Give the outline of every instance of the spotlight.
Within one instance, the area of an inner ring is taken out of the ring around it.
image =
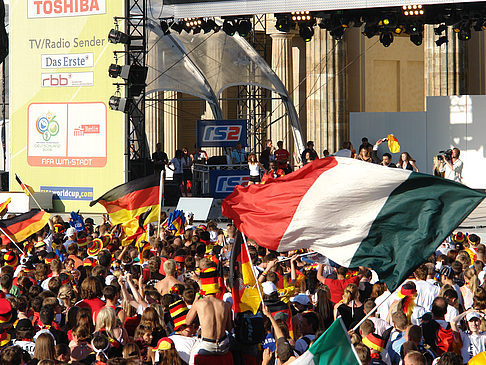
[[[362,33],[364,35],[368,37],[368,38],[372,38],[374,36],[378,33],[378,28],[376,24],[375,23],[371,23],[371,24],[366,23],[366,24]]]
[[[330,35],[336,40],[341,40],[344,34],[345,27],[344,29],[342,26],[338,26],[330,31]]]
[[[476,31],[482,31],[484,29],[483,26],[483,22],[481,19],[477,21],[476,22],[473,26],[473,29]]]
[[[277,19],[275,26],[277,30],[288,33],[295,25],[295,23],[291,21],[289,17],[285,16],[278,16]]]
[[[312,20],[312,16],[309,11],[302,11],[300,12],[291,12],[291,17],[292,21],[297,22],[307,22]]]
[[[124,113],[128,112],[129,104],[128,100],[126,98],[122,98],[118,96],[111,96],[109,100],[109,107],[111,110],[115,110],[124,112]]]
[[[446,29],[447,31],[447,26],[445,24],[441,24],[439,27],[435,28],[434,29],[434,33],[437,35],[441,35]]]
[[[116,78],[121,75],[120,74],[122,69],[123,68],[119,65],[115,64],[111,64],[109,67],[108,72],[110,77],[112,78]]]
[[[222,28],[225,33],[230,36],[234,36],[235,32],[236,32],[236,28],[232,21],[228,20],[225,20]]]
[[[240,36],[245,37],[250,33],[251,28],[251,24],[249,20],[247,19],[243,19],[239,21],[237,25],[237,30]]]
[[[112,43],[116,44],[120,43],[128,45],[130,44],[130,36],[120,31],[115,29],[111,29],[108,36],[108,41]]]
[[[404,27],[399,25],[400,26],[396,26],[394,29],[394,33],[398,35],[402,33],[404,29]]]
[[[209,19],[207,20],[202,22],[202,30],[203,30],[205,34],[210,32],[212,29],[215,33],[217,32],[221,29],[213,19]]]
[[[424,14],[424,10],[422,5],[405,5],[403,6],[402,7],[402,11],[403,15],[408,16],[423,16]]]
[[[448,39],[447,36],[442,36],[437,40],[435,42],[438,47],[439,47],[443,45],[444,43],[448,43]]]
[[[178,33],[180,34],[182,32],[183,28],[183,26],[181,22],[175,22],[171,25],[171,29],[172,29]]]
[[[393,41],[394,40],[393,35],[391,32],[382,32],[380,35],[380,41],[383,45],[385,47],[389,47]]]
[[[421,33],[417,34],[411,34],[410,37],[410,41],[417,46],[421,46],[422,45],[423,37]]]
[[[164,35],[166,35],[170,34],[170,30],[169,25],[167,21],[161,21],[160,24],[160,26],[162,30]]]
[[[466,41],[470,39],[471,37],[471,32],[470,28],[462,28],[458,34],[458,39],[462,41]]]
[[[314,34],[314,32],[313,28],[314,27],[301,25],[300,27],[299,25],[299,33],[301,37],[305,42],[309,42],[312,38]]]

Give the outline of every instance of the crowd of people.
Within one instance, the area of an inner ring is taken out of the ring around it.
[[[339,316],[349,331],[351,341],[362,364],[480,364],[486,361],[486,291],[485,248],[477,235],[458,232],[446,240],[426,262],[418,267],[398,290],[391,293],[369,268],[344,268],[315,255],[305,256],[302,251],[278,253],[267,249],[248,239],[248,251],[256,278],[261,286],[262,302],[257,314],[250,312],[236,313],[231,288],[230,257],[238,242],[236,227],[229,223],[223,230],[214,222],[196,225],[189,216],[183,235],[167,229],[150,232],[149,246],[142,250],[134,242],[122,247],[119,227],[111,225],[107,217],[97,226],[91,218],[84,219],[85,229],[79,233],[59,216],[51,217],[47,226],[26,241],[24,252],[4,246],[0,271],[0,364],[5,365],[34,364],[39,365],[84,364],[107,365],[130,364],[289,364],[298,359]]]

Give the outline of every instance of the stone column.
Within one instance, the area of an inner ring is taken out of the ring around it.
[[[448,36],[448,42],[438,47],[435,42],[440,37],[434,34],[434,25],[425,25],[424,34],[424,38],[425,90],[425,96],[435,96],[456,95],[463,94],[466,89],[465,64],[465,46],[463,41],[459,41],[456,35],[449,26],[442,34]]]
[[[320,158],[324,149],[328,149],[330,153],[337,151],[342,143],[349,138],[349,123],[346,111],[345,94],[346,96],[345,81],[346,73],[344,69],[345,65],[345,52],[344,41],[335,41],[326,30],[315,27],[315,33],[311,41],[307,43],[307,110],[307,140],[313,140]]]
[[[292,95],[293,87],[292,43],[293,33],[271,33],[272,43],[272,69],[280,79],[288,91],[289,95]],[[272,93],[272,98],[277,98],[272,101],[270,135],[274,145],[281,139],[284,143],[284,148],[291,153],[294,149],[293,137],[285,107],[277,94]]]
[[[167,154],[170,160],[175,156],[175,152],[178,147],[178,117],[177,100],[178,96],[177,92],[171,91],[163,92],[163,149]]]

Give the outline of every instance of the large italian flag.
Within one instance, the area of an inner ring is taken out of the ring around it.
[[[223,202],[223,214],[233,220],[238,229],[264,247],[281,252],[308,247],[321,253],[342,266],[351,267],[363,266],[372,268],[388,286],[391,291],[399,286],[409,271],[427,259],[441,243],[483,199],[485,195],[458,183],[429,175],[385,167],[348,158],[330,157],[317,160],[292,173],[262,185],[239,186]]]

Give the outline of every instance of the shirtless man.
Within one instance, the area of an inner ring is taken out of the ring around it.
[[[215,297],[219,290],[219,286],[217,282],[217,273],[215,267],[211,267],[201,271],[201,286],[205,296],[201,299],[195,301],[188,313],[186,319],[186,324],[189,325],[194,321],[197,315],[200,323],[201,333],[200,346],[197,355],[220,355],[229,351],[229,339],[226,332],[232,329],[231,305]]]
[[[176,276],[176,262],[172,259],[168,259],[170,260],[165,261],[163,265],[164,270],[166,275],[166,277],[160,281],[156,283],[155,288],[161,295],[169,294],[172,287],[177,284],[181,284],[184,285],[184,283],[176,279],[175,274]]]

